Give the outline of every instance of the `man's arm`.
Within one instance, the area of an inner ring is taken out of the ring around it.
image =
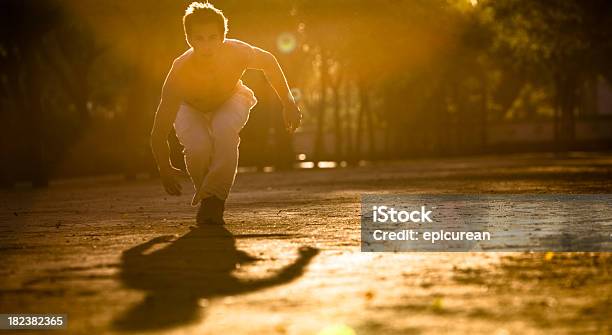
[[[181,101],[180,97],[178,93],[177,70],[175,61],[167,76],[162,88],[161,99],[155,117],[150,139],[150,143],[154,157],[156,161],[164,187],[167,193],[171,195],[181,195],[181,184],[174,178],[182,172],[172,166],[170,160],[170,151],[167,139],[170,132],[180,105]]]
[[[300,126],[302,115],[296,104],[282,69],[275,56],[268,51],[249,45],[245,43],[245,50],[248,54],[248,61],[247,68],[262,70],[266,77],[278,96],[283,106],[283,116],[285,121],[285,125],[288,131],[293,132]]]

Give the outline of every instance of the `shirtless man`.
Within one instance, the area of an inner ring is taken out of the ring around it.
[[[255,106],[257,100],[252,90],[242,83],[241,77],[246,69],[258,69],[263,71],[282,102],[284,123],[287,131],[292,133],[300,126],[302,115],[293,98],[282,70],[275,57],[269,52],[239,40],[227,38],[227,20],[222,12],[211,4],[194,2],[187,9],[183,19],[186,40],[191,48],[175,59],[163,85],[160,103],[157,110],[151,135],[151,145],[165,190],[169,195],[181,195],[181,187],[177,179],[181,172],[170,164],[167,138],[173,124],[179,141],[183,144],[186,167],[195,189],[192,206],[200,205],[197,216],[197,223],[223,224],[223,214],[226,199],[234,182],[237,171],[240,138],[239,133],[248,120],[251,108]]]

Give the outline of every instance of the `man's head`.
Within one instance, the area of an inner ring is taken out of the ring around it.
[[[193,2],[188,7],[183,18],[183,24],[186,37],[188,44],[193,47],[195,52],[204,55],[210,55],[215,53],[222,44],[227,33],[227,20],[222,11],[216,8],[210,3]]]

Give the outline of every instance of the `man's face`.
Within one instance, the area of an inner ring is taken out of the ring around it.
[[[203,56],[210,56],[217,52],[223,43],[224,39],[223,34],[214,23],[198,24],[197,23],[192,25],[191,30],[187,37],[189,44],[193,47],[196,54]]]

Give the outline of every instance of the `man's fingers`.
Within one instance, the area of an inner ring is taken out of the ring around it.
[[[285,119],[285,128],[288,132],[292,133],[296,131],[299,127],[301,123],[302,116],[301,113],[290,119],[286,118]]]
[[[302,113],[298,113],[296,120],[293,123],[294,130],[296,130],[300,127],[302,119]]]

